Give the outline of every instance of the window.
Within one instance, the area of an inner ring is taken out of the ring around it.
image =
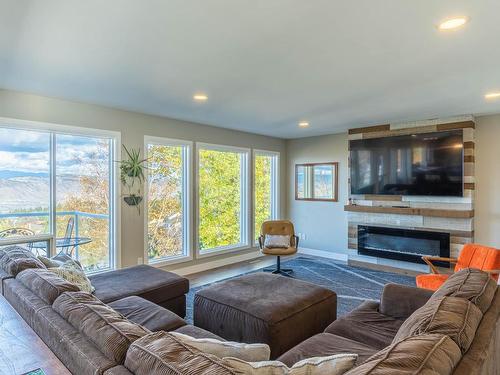
[[[279,163],[279,153],[262,151],[255,151],[254,154],[254,238],[256,242],[260,234],[260,229],[263,222],[267,220],[274,220],[279,217],[278,208],[279,199],[278,195]]]
[[[0,128],[0,196],[0,237],[9,236],[13,229],[23,229],[22,234],[39,235],[52,233],[49,221],[49,212],[51,201],[50,187],[51,183],[51,135],[47,132],[32,131],[7,128]]]
[[[54,134],[55,142],[55,158],[56,238],[87,238],[91,241],[81,246],[57,248],[58,251],[63,250],[70,252],[85,266],[88,271],[96,271],[112,268],[111,245],[110,237],[111,231],[110,178],[113,168],[112,140],[108,138],[62,134]]]
[[[198,145],[198,245],[201,254],[248,246],[248,150],[222,146],[204,145]]]
[[[190,143],[159,138],[146,137],[145,146],[148,160],[146,206],[146,223],[147,227],[146,256],[149,262],[162,262],[178,260],[185,260],[189,255],[189,216],[190,209],[189,205],[190,187]]]
[[[115,162],[115,136],[99,131],[90,131],[86,135],[84,130],[75,130],[79,133],[70,133],[72,128],[51,126],[60,130],[50,129],[46,131],[32,130],[22,123],[19,128],[11,127],[0,127],[0,190],[3,198],[0,202],[0,237],[7,241],[13,229],[20,229],[24,235],[33,236],[34,243],[38,239],[56,238],[54,251],[64,251],[79,259],[87,272],[98,271],[114,268],[115,236]],[[38,253],[50,253],[46,243],[39,242],[29,245]]]

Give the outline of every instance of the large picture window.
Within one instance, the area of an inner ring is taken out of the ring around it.
[[[80,261],[86,271],[91,272],[114,268],[115,236],[115,205],[116,189],[115,182],[116,138],[108,133],[97,131],[78,130],[73,133],[73,128],[60,126],[61,130],[49,129],[45,131],[33,130],[29,126],[11,127],[7,123],[5,127],[0,127],[0,193],[2,197],[0,204],[0,240],[9,241],[11,237],[20,234],[27,237],[33,236],[33,241],[27,242],[34,252],[50,255],[51,251],[46,242],[36,242],[37,238],[50,236],[54,245],[52,252],[64,252]]]
[[[230,147],[198,144],[198,243],[200,254],[231,249],[248,246],[248,150]]]
[[[256,242],[260,234],[260,230],[261,226],[264,221],[277,219],[279,215],[278,210],[279,198],[278,194],[279,164],[279,153],[264,151],[255,151],[254,154],[254,239]]]
[[[155,262],[185,260],[189,255],[189,226],[190,164],[190,143],[159,138],[147,137],[145,147],[148,161],[147,180],[147,212],[146,216],[147,224],[147,240],[146,249],[148,262]]]

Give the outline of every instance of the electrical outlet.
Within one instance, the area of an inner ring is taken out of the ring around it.
[[[138,257],[137,259],[137,263],[138,265],[142,265],[143,263],[143,258],[142,257]]]

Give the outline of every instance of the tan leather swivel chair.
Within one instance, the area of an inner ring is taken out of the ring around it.
[[[274,274],[279,274],[290,277],[293,270],[291,269],[283,269],[282,270],[280,256],[292,255],[296,253],[298,249],[299,238],[295,234],[292,222],[285,220],[276,220],[274,221],[265,221],[261,227],[261,233],[259,239],[259,246],[262,254],[267,255],[277,256],[277,264],[275,269],[264,269],[264,271],[273,273]],[[268,248],[264,246],[265,242],[265,235],[290,235],[290,244],[288,248]]]

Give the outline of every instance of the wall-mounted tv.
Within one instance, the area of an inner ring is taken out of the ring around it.
[[[463,196],[463,130],[453,130],[439,132],[369,139],[350,140],[350,172],[351,194],[403,195],[422,196]]]

